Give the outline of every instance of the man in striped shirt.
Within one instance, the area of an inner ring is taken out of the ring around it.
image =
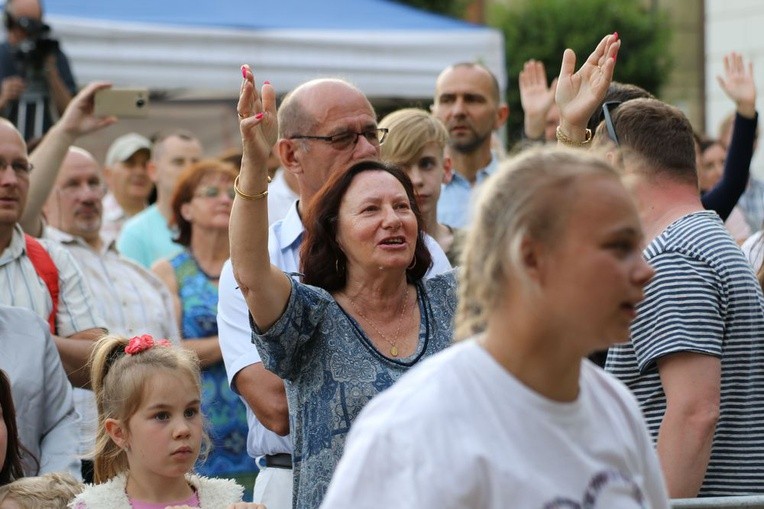
[[[620,104],[612,113],[611,136],[601,124],[596,136],[619,146],[624,181],[636,200],[648,243],[643,253],[657,273],[647,287],[631,329],[631,342],[611,348],[605,368],[619,378],[634,392],[645,415],[660,458],[671,497],[724,496],[764,492],[764,320],[764,297],[747,261],[714,212],[704,210],[699,198],[691,124],[678,109],[653,99],[637,99]]]

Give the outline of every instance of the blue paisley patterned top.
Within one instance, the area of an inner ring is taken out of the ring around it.
[[[317,508],[323,499],[333,472],[340,459],[349,428],[360,411],[370,399],[391,385],[421,359],[443,350],[451,343],[453,328],[452,323],[456,305],[456,281],[454,271],[417,283],[417,295],[421,318],[418,347],[415,353],[407,358],[389,359],[377,351],[355,320],[348,315],[326,290],[292,281],[292,289],[285,312],[270,329],[261,335],[253,323],[253,338],[265,367],[284,379],[290,412],[290,424],[294,445],[294,506],[299,509]]]
[[[221,361],[202,369],[202,403],[201,408],[206,420],[212,444],[212,449],[205,461],[199,461],[196,467],[197,473],[209,477],[226,477],[234,474],[255,471],[257,467],[246,451],[246,439],[248,430],[245,409],[240,399],[230,388],[227,380],[224,363]],[[218,291],[217,287],[200,268],[190,252],[185,250],[169,261],[175,272],[182,309],[182,335],[184,339],[204,338],[218,335],[216,319],[217,311]]]

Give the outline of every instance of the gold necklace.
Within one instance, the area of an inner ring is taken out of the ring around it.
[[[353,300],[348,295],[348,299],[356,312],[365,322],[369,324],[380,337],[391,346],[390,351],[390,355],[393,357],[397,357],[399,353],[397,342],[399,338],[403,323],[403,318],[407,307],[408,295],[408,284],[406,288],[401,306],[399,321],[394,340],[391,341],[386,335],[382,333],[372,320],[369,319],[357,306]]]

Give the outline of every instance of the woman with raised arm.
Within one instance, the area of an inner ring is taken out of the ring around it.
[[[245,65],[238,109],[243,146],[243,158],[231,218],[231,256],[234,272],[251,314],[255,343],[266,367],[284,379],[291,412],[291,430],[294,443],[294,495],[297,508],[314,508],[319,506],[344,446],[345,438],[357,414],[372,397],[388,387],[418,361],[450,345],[456,301],[454,274],[449,273],[426,280],[422,279],[432,261],[424,242],[423,227],[411,182],[401,170],[376,161],[364,161],[333,174],[312,201],[303,220],[306,230],[301,250],[301,283],[271,264],[268,252],[267,195],[267,158],[278,133],[274,90],[267,82],[258,94],[250,68]],[[385,131],[358,125],[359,131],[343,131],[325,137],[337,142],[381,144]]]

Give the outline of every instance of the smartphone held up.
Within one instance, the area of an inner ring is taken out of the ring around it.
[[[146,117],[149,112],[149,91],[145,88],[111,88],[97,91],[94,97],[94,115],[99,116],[138,117]]]

